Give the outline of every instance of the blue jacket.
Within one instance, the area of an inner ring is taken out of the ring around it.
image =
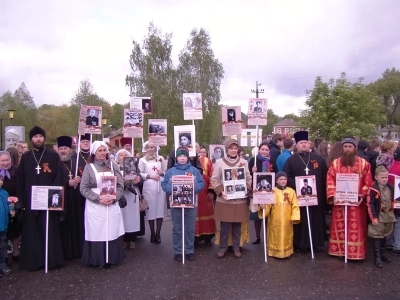
[[[12,208],[13,207],[9,204],[8,199],[9,195],[7,191],[1,188],[0,189],[0,232],[2,232],[7,231],[9,220],[9,215]]]
[[[190,173],[195,177],[194,182],[195,204],[197,207],[197,194],[205,187],[205,183],[203,178],[201,174],[197,168],[193,167],[191,163],[189,162],[185,164],[179,164],[176,162],[173,168],[168,169],[161,184],[163,191],[167,194],[172,195],[172,176],[179,175],[187,175],[185,174]]]
[[[292,155],[290,151],[286,149],[284,149],[280,155],[278,157],[276,163],[278,171],[278,172],[283,170],[284,165],[289,157]]]

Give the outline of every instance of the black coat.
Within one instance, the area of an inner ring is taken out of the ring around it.
[[[374,182],[369,191],[367,195],[367,207],[368,215],[371,222],[372,220],[373,219],[379,219],[379,214],[381,210],[381,200],[379,187],[377,182]],[[390,191],[391,195],[391,201],[393,204],[394,198],[394,188],[390,183],[386,183]],[[393,205],[391,209],[392,211],[393,209]]]
[[[276,162],[278,157],[281,153],[281,151],[276,142],[271,140],[269,144],[270,154],[270,163],[271,163],[273,167],[272,167],[275,173],[278,172],[278,167],[277,169]]]

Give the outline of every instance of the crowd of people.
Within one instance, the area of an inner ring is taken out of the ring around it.
[[[400,213],[393,209],[394,193],[394,176],[400,176],[400,150],[393,141],[357,141],[352,137],[345,137],[341,142],[331,143],[321,138],[310,143],[307,131],[295,132],[294,140],[278,134],[253,149],[251,157],[245,154],[236,139],[226,139],[221,157],[212,161],[208,156],[207,149],[196,144],[196,156],[190,157],[188,148],[182,145],[176,150],[172,150],[165,159],[158,154],[157,146],[150,142],[145,142],[142,151],[133,151],[131,138],[120,138],[121,149],[101,141],[92,142],[89,134],[81,136],[79,148],[74,149],[71,136],[59,136],[54,149],[45,149],[46,130],[36,126],[29,131],[30,145],[22,141],[0,153],[0,199],[2,204],[0,208],[0,273],[11,273],[10,264],[18,263],[19,268],[34,271],[45,266],[45,236],[46,212],[31,208],[32,186],[64,186],[64,210],[49,212],[48,253],[48,269],[64,266],[67,260],[80,259],[86,265],[96,267],[109,267],[121,263],[125,257],[124,250],[134,250],[136,238],[145,234],[145,219],[149,225],[151,243],[160,244],[162,239],[162,227],[167,209],[171,210],[174,259],[179,262],[185,257],[190,261],[195,260],[195,246],[202,242],[211,246],[213,237],[218,247],[217,258],[224,258],[231,247],[234,257],[241,258],[243,245],[250,242],[249,220],[253,221],[256,237],[252,244],[260,244],[262,222],[267,221],[267,254],[277,258],[289,258],[295,251],[304,252],[313,248],[322,249],[328,241],[328,254],[343,258],[346,251],[348,259],[362,260],[366,258],[367,236],[373,239],[375,262],[378,268],[391,259],[385,253],[389,247],[393,254],[400,254]],[[335,205],[336,178],[339,173],[359,174],[359,202],[357,206],[350,206],[346,221],[343,206]],[[176,209],[171,205],[172,179],[176,175],[194,175],[194,208]],[[275,172],[275,185],[267,188],[274,191],[274,205],[253,205],[252,200],[252,177],[255,172]],[[309,226],[305,207],[299,207],[296,192],[296,180],[297,176],[314,176],[318,205],[309,207]],[[242,179],[248,193],[242,198],[229,199],[224,184],[225,169],[243,168]],[[124,157],[137,157],[136,164],[137,175],[128,180],[124,176]],[[102,176],[112,177],[112,193],[102,193]],[[349,225],[347,244],[344,239],[345,222]],[[181,248],[184,229],[185,249]],[[12,251],[7,254],[7,241]],[[332,217],[329,225],[327,215]]]

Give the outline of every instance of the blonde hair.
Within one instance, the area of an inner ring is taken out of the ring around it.
[[[384,141],[380,144],[380,148],[382,152],[386,152],[394,148],[395,147],[395,143],[392,141]]]

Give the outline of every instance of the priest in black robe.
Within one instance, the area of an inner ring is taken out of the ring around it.
[[[90,134],[80,135],[80,150],[78,154],[77,153],[78,161],[78,172],[74,175],[81,177],[82,177],[83,172],[86,165],[87,165],[87,161],[90,155],[90,144],[91,136]],[[75,168],[74,171],[75,173]]]
[[[326,232],[325,214],[326,200],[326,188],[327,168],[322,157],[314,152],[310,152],[307,131],[299,131],[294,134],[296,145],[298,152],[287,159],[282,171],[287,174],[288,180],[288,186],[296,190],[295,176],[300,176],[315,175],[316,181],[315,185],[317,191],[318,205],[314,206],[309,206],[309,213],[312,238],[314,248],[322,248],[327,239]],[[301,219],[300,223],[294,225],[294,246],[296,250],[306,250],[311,248],[310,242],[306,207],[300,207]]]
[[[72,155],[72,138],[69,136],[61,136],[57,138],[58,152],[62,163],[62,167],[61,171],[63,176],[64,196],[64,210],[63,219],[60,225],[64,255],[65,259],[69,260],[77,258],[81,258],[83,248],[85,231],[84,230],[84,221],[85,199],[81,196],[79,186],[81,178],[80,176],[74,176],[77,159],[76,155]]]
[[[33,150],[24,153],[21,158],[20,164],[18,169],[17,194],[25,209],[21,221],[22,230],[21,235],[20,257],[19,264],[20,269],[24,269],[33,271],[45,267],[45,244],[46,222],[46,211],[42,210],[31,210],[31,190],[32,186],[62,186],[62,167],[59,155],[53,150],[44,148],[45,132],[42,128],[35,126],[30,130],[29,136]],[[48,268],[51,269],[64,265],[64,258],[59,228],[62,212],[58,211],[49,211],[48,254]]]

